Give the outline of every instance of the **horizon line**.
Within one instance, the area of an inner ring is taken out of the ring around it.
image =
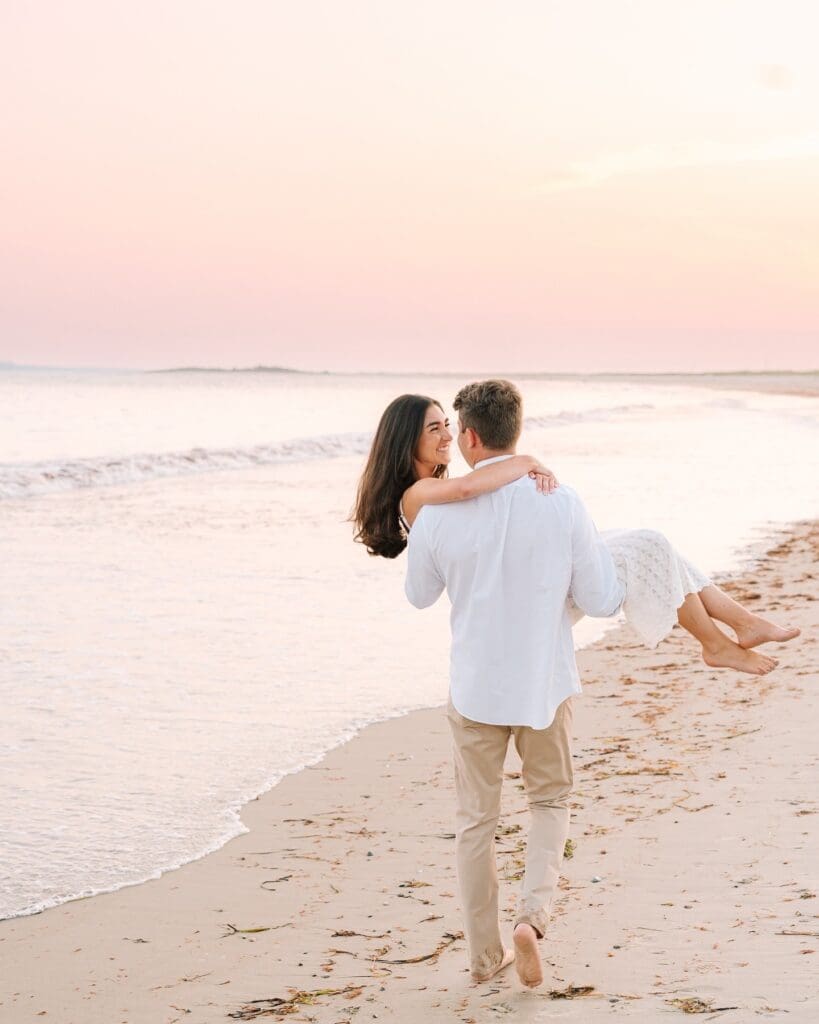
[[[630,377],[703,377],[786,375],[819,375],[819,369],[794,369],[668,370],[609,370],[593,371],[583,370],[561,371],[534,370],[520,371],[494,371],[452,370],[435,372],[416,370],[374,370],[368,369],[346,370],[312,370],[274,365],[258,364],[251,366],[181,366],[152,368],[49,364],[27,364],[0,360],[0,369],[33,370],[62,370],[94,372],[146,373],[151,374],[195,372],[200,373],[270,373],[319,376],[448,377],[457,377],[479,372],[489,378],[505,375],[525,378]]]

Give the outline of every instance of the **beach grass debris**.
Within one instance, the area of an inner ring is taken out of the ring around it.
[[[399,888],[411,888],[430,887],[431,883],[423,881],[417,880],[410,880],[403,882],[399,883]]]
[[[720,738],[724,740],[728,740],[752,734],[761,731],[763,727],[761,726],[756,728],[741,730],[735,730],[725,734]]]
[[[390,937],[390,932],[376,934],[360,933],[354,930],[342,929],[333,932],[331,937],[362,937],[372,939],[385,938]]]
[[[634,776],[643,774],[657,776],[668,776],[682,773],[673,771],[680,767],[678,763],[672,761],[664,764],[652,765],[648,764],[635,769],[621,769],[612,773],[617,776]]]
[[[464,932],[457,932],[453,933],[445,933],[441,941],[434,950],[429,953],[413,957],[407,958],[390,959],[379,957],[374,958],[375,962],[395,965],[406,964],[414,964],[432,960],[437,958],[442,952],[454,943],[464,938]]]
[[[570,838],[567,838],[564,845],[564,851],[563,853],[564,859],[572,859],[576,848],[576,844],[574,840]]]
[[[496,838],[499,837],[517,834],[522,830],[522,825],[517,823],[509,825],[497,825],[495,831]]]
[[[687,801],[696,795],[686,788],[684,792],[685,795],[674,801],[672,801],[672,806],[674,806],[691,813],[695,813],[707,809],[712,808],[715,804],[709,803],[693,807],[686,806],[686,801]]]
[[[288,881],[292,878],[292,874],[288,874],[275,879],[266,880],[260,883],[260,887],[269,891],[268,886],[273,886]]]
[[[261,1016],[284,1016],[297,1012],[302,1005],[314,1005],[321,997],[341,996],[349,1000],[357,998],[366,986],[362,985],[356,985],[337,989],[325,989],[293,991],[293,995],[288,998],[276,997],[253,1000],[243,1006],[239,1010],[229,1013],[228,1017],[239,1020],[251,1020]]]
[[[456,838],[456,833],[397,833],[398,836],[402,838],[437,838],[441,839],[452,840]]]
[[[287,922],[283,924],[274,926],[263,926],[247,928],[239,928],[229,923],[225,923],[225,926],[228,930],[224,937],[228,937],[235,934],[256,934],[292,926],[292,922]]]
[[[410,891],[411,892],[400,892],[396,894],[398,898],[411,899],[425,906],[429,906],[431,902],[430,900],[414,895],[414,893]]]
[[[738,1006],[727,1006],[717,1007],[713,1006],[713,1000],[704,1000],[699,997],[693,997],[677,998],[666,1001],[671,1005],[685,1013],[690,1014],[701,1014],[723,1012],[738,1009]]]
[[[595,986],[576,986],[571,984],[561,990],[554,989],[547,992],[548,998],[553,1000],[564,999],[572,999],[581,998],[589,995],[595,991]]]

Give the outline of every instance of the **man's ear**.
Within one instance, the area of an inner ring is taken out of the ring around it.
[[[468,427],[464,430],[467,449],[473,449],[480,446],[481,442],[476,432],[473,428]]]

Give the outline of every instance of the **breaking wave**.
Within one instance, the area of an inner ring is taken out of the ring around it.
[[[366,454],[371,443],[372,432],[360,432],[290,440],[241,448],[208,449],[196,447],[185,451],[81,458],[23,464],[0,464],[0,498],[23,498],[63,491],[130,484],[163,478],[272,465],[279,463],[333,458]],[[603,408],[578,412],[564,411],[554,415],[527,418],[524,425],[529,429],[540,429],[609,418],[638,411],[651,410],[651,405],[642,404]]]

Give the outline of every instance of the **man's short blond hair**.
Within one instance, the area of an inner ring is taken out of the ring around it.
[[[459,414],[463,428],[473,428],[485,448],[493,450],[504,450],[514,447],[520,435],[522,427],[522,397],[515,385],[503,378],[472,383],[462,388],[455,397],[453,407]]]

